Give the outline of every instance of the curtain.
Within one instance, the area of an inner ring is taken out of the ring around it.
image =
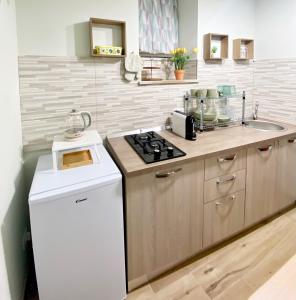
[[[139,44],[140,52],[146,52],[155,54],[158,53],[167,53],[178,46],[178,9],[177,0],[139,0]]]

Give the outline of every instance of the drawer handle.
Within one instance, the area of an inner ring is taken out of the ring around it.
[[[226,203],[224,202],[217,201],[215,202],[216,206],[224,205]],[[227,200],[231,201],[234,201],[236,198],[234,195],[228,198],[230,199]]]
[[[224,178],[220,179],[222,178],[217,179],[216,183],[219,184],[228,183],[226,182],[234,181],[236,179],[236,175],[231,175],[231,176],[227,178]]]
[[[88,200],[88,198],[82,198],[84,199],[79,199],[74,202],[77,204]]]
[[[259,148],[257,149],[261,152],[264,152],[271,151],[273,147],[271,146],[273,145],[267,145],[269,146]]]
[[[228,162],[230,161],[234,161],[236,159],[237,155],[237,154],[234,155],[226,157],[219,158],[216,160],[220,163]]]
[[[296,138],[292,138],[294,139],[290,139],[289,138],[288,143],[292,143],[290,144],[295,143],[296,143]]]
[[[172,175],[174,175],[182,170],[182,168],[179,168],[175,169],[171,171],[163,173],[156,173],[155,177],[158,178],[166,178]]]

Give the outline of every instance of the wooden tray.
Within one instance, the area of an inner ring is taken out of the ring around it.
[[[93,161],[91,155],[90,150],[82,150],[84,151],[80,151],[68,153],[63,154],[62,163],[61,169],[68,169],[83,166],[93,164]]]

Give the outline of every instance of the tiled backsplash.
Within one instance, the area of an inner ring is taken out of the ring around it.
[[[55,57],[25,56],[19,58],[20,91],[24,150],[26,151],[49,148],[54,135],[62,133],[65,128],[65,116],[73,108],[90,111],[93,117],[93,126],[102,135],[135,129],[162,125],[170,114],[175,108],[183,106],[183,94],[191,88],[204,87],[214,87],[220,84],[235,84],[239,92],[246,89],[248,97],[248,111],[252,110],[252,102],[254,67],[253,63],[247,64],[238,64],[230,60],[220,64],[207,64],[198,61],[198,76],[199,84],[181,85],[145,86],[139,86],[135,83],[128,83],[122,80],[123,66],[120,60],[110,59]],[[192,74],[192,64],[190,68]]]
[[[292,59],[284,59],[262,60],[256,61],[254,72],[254,101],[259,101],[259,116],[271,119],[286,121],[290,123],[296,123],[296,58]]]

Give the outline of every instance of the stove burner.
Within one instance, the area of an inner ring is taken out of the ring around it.
[[[142,135],[139,135],[140,140],[147,140],[148,138],[148,136],[146,135],[140,134]]]
[[[127,141],[136,152],[147,164],[155,162],[174,158],[183,156],[187,155],[183,151],[179,149],[162,137],[153,131],[143,133],[124,136]]]

